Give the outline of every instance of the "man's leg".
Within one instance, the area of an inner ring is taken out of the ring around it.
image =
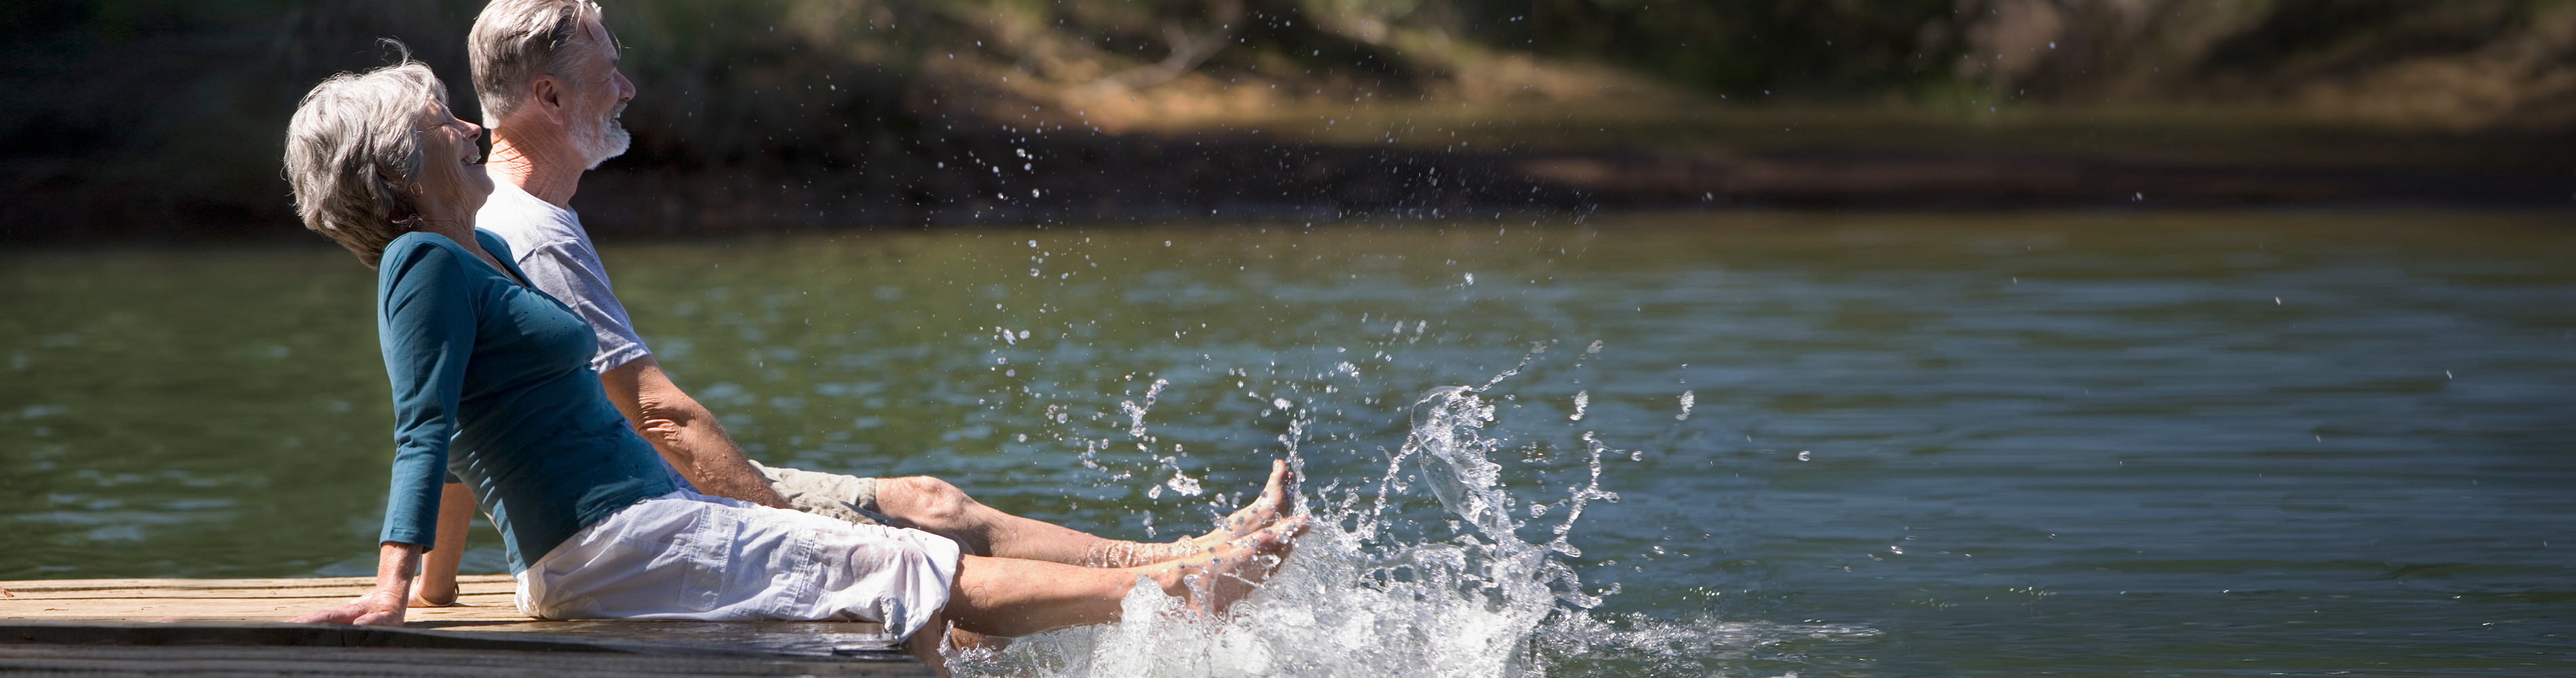
[[[979,503],[948,482],[928,477],[889,478],[876,481],[876,510],[895,520],[895,524],[948,536],[974,555],[1103,568],[1134,568],[1203,554],[1229,541],[1249,535],[1276,522],[1283,511],[1288,473],[1285,461],[1276,461],[1261,496],[1228,518],[1222,526],[1209,534],[1168,543],[1144,543],[1107,539],[1054,524],[1004,513]]]

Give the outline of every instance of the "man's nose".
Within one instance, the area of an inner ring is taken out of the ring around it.
[[[631,100],[636,94],[636,89],[628,78],[620,71],[613,71],[614,85],[617,94],[618,100],[622,102]]]

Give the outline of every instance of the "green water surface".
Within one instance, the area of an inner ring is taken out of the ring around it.
[[[1593,504],[1573,530],[1574,564],[1614,625],[1843,624],[1870,634],[1687,635],[1678,646],[1625,645],[1549,660],[1552,674],[1804,676],[2025,675],[2567,675],[2576,667],[2576,230],[2562,214],[2332,213],[1885,215],[1728,214],[1476,223],[1000,228],[602,244],[617,289],[662,364],[763,463],[873,475],[939,475],[995,507],[1130,540],[1197,532],[1293,443],[1309,467],[1309,498],[1336,501],[1379,476],[1408,431],[1404,405],[1432,386],[1483,383],[1521,366],[1492,388],[1506,482],[1519,498],[1561,497],[1584,476],[1585,434],[1609,448],[1600,485],[1622,501]],[[385,492],[391,413],[371,321],[373,273],[334,248],[24,249],[0,257],[0,579],[366,574]],[[499,572],[495,534],[482,527],[468,568]],[[1396,506],[1436,524],[1440,508],[1415,489]]]

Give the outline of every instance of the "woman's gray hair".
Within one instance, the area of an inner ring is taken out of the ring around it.
[[[425,64],[409,59],[407,51],[399,63],[361,73],[341,73],[324,80],[304,97],[289,123],[284,159],[286,177],[292,185],[298,212],[306,227],[345,246],[370,267],[376,266],[386,243],[420,225],[417,182],[425,163],[418,137],[425,104],[434,100],[444,106],[447,98],[445,87]]]
[[[597,19],[601,8],[589,0],[494,0],[481,11],[470,31],[468,41],[471,78],[482,109],[486,127],[499,129],[501,121],[524,102],[527,84],[540,73],[569,77],[578,75],[584,51],[561,49],[583,37],[582,28],[586,21]]]

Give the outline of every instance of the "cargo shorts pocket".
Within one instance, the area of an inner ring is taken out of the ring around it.
[[[733,588],[728,566],[743,529],[740,517],[732,511],[699,511],[697,525],[675,536],[666,566],[682,568],[677,600],[681,607],[691,612],[703,612],[722,607],[739,596]]]

